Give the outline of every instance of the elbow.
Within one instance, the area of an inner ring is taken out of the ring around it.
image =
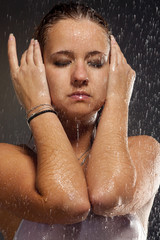
[[[70,221],[69,219],[70,224],[76,223],[84,221],[87,217],[89,213],[90,209],[90,203],[88,199],[86,200],[81,200],[80,202],[78,198],[77,201],[71,203],[70,208],[69,206],[67,215],[69,215],[70,219]]]
[[[118,204],[118,198],[114,195],[110,193],[108,194],[105,192],[101,190],[97,191],[90,196],[90,200],[93,211],[95,214],[104,216],[109,215],[112,211]]]
[[[98,215],[107,216],[111,216],[124,215],[130,213],[127,211],[129,211],[128,207],[133,199],[133,193],[132,191],[128,192],[120,191],[104,191],[100,189],[90,196],[90,200],[92,207],[94,213]]]
[[[84,199],[80,198],[82,199],[62,200],[62,199],[56,202],[55,201],[51,203],[48,200],[46,204],[45,202],[46,207],[44,208],[45,210],[45,223],[50,224],[73,224],[78,223],[84,221],[87,217],[90,210],[90,204],[88,199]]]
[[[109,216],[125,215],[130,213],[130,211],[133,201],[135,193],[136,187],[136,177],[134,169],[132,169],[134,170],[129,172],[129,177],[127,174],[114,179],[112,177],[106,184],[100,185],[99,183],[93,187],[92,187],[91,191],[89,191],[90,200],[92,207],[94,213],[98,215]]]

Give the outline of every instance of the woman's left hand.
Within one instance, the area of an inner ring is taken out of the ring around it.
[[[114,99],[123,100],[127,103],[129,104],[132,93],[133,87],[135,80],[136,74],[135,72],[130,66],[127,62],[122,52],[121,51],[119,46],[113,36],[111,36],[111,51],[110,66],[108,83],[107,94],[107,98],[106,96],[107,101],[114,98]]]

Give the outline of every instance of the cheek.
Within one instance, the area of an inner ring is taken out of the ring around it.
[[[60,86],[59,85],[60,81],[58,80],[54,73],[54,75],[52,74],[48,74],[46,73],[48,85],[51,99],[54,104],[56,103],[60,96],[63,96],[61,92],[61,89],[64,89]]]
[[[105,78],[103,78],[99,84],[99,91],[101,98],[106,98],[107,90],[107,86],[108,80],[105,76]]]
[[[100,86],[101,84],[103,94],[107,95],[106,94],[107,88],[109,76],[109,64],[107,64],[106,68],[104,70],[101,75],[100,82]]]
[[[96,96],[95,100],[96,104],[98,107],[98,109],[104,104],[106,100],[107,92],[108,77],[105,73],[105,75],[103,74],[99,74],[99,78],[96,83],[94,87],[95,93],[96,91]]]
[[[101,96],[104,96],[106,93],[108,81],[108,74],[106,74],[106,71],[101,71],[103,72],[99,72],[96,77],[96,80],[94,86],[94,90],[98,92],[97,93],[101,94]]]
[[[59,75],[55,70],[53,71],[54,70],[50,68],[46,68],[46,75],[49,89],[51,93],[54,92],[56,92],[61,89],[59,85],[60,85],[61,81],[62,80],[58,78],[62,75]]]

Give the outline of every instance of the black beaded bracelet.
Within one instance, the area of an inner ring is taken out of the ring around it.
[[[40,115],[48,112],[51,112],[57,115],[56,111],[49,109],[47,110],[43,110],[45,111],[38,112],[34,114],[30,117],[29,118],[27,121],[28,121],[28,124],[30,124],[31,120]]]

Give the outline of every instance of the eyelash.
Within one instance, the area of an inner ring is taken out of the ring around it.
[[[99,68],[103,67],[104,63],[103,61],[89,61],[87,64],[92,67],[95,68]],[[71,61],[61,62],[62,61],[58,61],[54,62],[54,65],[58,67],[67,67],[70,63],[71,65]]]
[[[65,67],[71,63],[71,61],[61,62],[62,61],[58,61],[54,62],[54,66],[55,65],[58,67]]]
[[[94,68],[100,68],[105,64],[103,62],[99,61],[92,61],[88,62],[88,65]]]

